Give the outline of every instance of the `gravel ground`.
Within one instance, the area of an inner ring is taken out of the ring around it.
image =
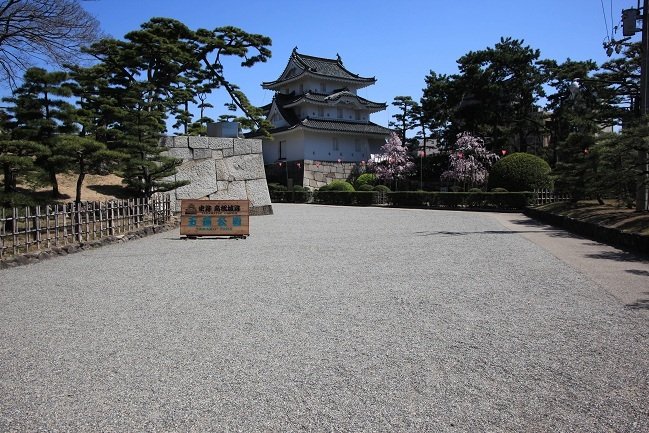
[[[275,204],[275,215],[251,218],[251,236],[245,240],[180,240],[176,231],[0,272],[0,431],[235,431],[564,432],[649,432],[649,311],[627,309],[607,291],[542,249],[488,217],[473,213]]]

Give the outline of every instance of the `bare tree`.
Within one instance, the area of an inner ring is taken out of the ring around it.
[[[34,65],[44,63],[60,65],[67,63],[78,63],[80,48],[97,40],[99,36],[99,23],[95,18],[82,8],[78,0],[0,0],[0,81],[5,82],[13,89],[25,70]]]

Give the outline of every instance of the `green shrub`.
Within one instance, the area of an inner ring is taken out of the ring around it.
[[[351,192],[355,191],[355,190],[352,184],[346,181],[342,180],[336,179],[327,185],[327,190],[332,191],[342,191]]]
[[[359,206],[370,205],[376,203],[378,199],[378,194],[373,191],[338,191],[324,190],[320,189],[314,193],[314,202],[321,204],[344,205],[361,205]]]
[[[372,186],[376,184],[377,179],[375,174],[371,173],[362,173],[356,180],[354,184],[356,190],[360,190],[360,187],[364,185],[368,185]]]
[[[551,184],[550,173],[551,169],[548,163],[543,159],[528,153],[513,153],[496,162],[489,172],[489,183],[490,187],[495,188],[499,187],[511,191],[531,191],[535,189],[550,188]]]
[[[375,191],[382,192],[386,193],[391,192],[390,188],[384,185],[377,185],[373,187],[374,192]]]
[[[524,192],[500,193],[484,192],[403,192],[396,192],[388,193],[388,200],[391,205],[397,207],[435,207],[456,208],[460,207],[471,208],[516,209],[523,209],[528,205],[533,195],[532,193]]]
[[[300,191],[297,190],[293,191],[269,191],[271,202],[276,203],[307,203],[311,201],[313,194],[310,190],[304,189]]]
[[[510,192],[507,189],[499,187],[498,187],[491,189],[490,192]]]
[[[281,184],[277,183],[268,183],[268,188],[271,193],[275,191],[287,191],[287,187]]]
[[[362,184],[355,189],[358,191],[373,191],[373,186],[369,184]]]

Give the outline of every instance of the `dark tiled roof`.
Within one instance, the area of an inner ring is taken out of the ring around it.
[[[301,125],[303,128],[327,131],[346,132],[369,134],[387,135],[392,131],[389,129],[371,122],[367,123],[360,123],[340,121],[327,120],[309,119],[307,118],[295,126]]]
[[[339,56],[337,59],[330,59],[300,54],[294,48],[289,61],[289,65],[291,60],[302,69],[292,69],[287,71],[288,65],[280,77],[284,77],[271,82],[266,82],[262,83],[262,87],[270,87],[299,76],[305,73],[328,78],[333,78],[360,83],[366,85],[374,83],[377,80],[373,77],[362,77],[347,70],[344,66]]]
[[[271,135],[277,133],[300,128],[322,131],[348,133],[366,134],[375,135],[386,136],[390,134],[391,130],[371,122],[367,123],[359,123],[342,121],[310,119],[308,118],[291,125],[277,128],[268,131]],[[262,135],[257,132],[247,133],[245,136],[251,138]]]
[[[310,92],[299,96],[293,96],[285,101],[285,105],[290,105],[298,103],[302,101],[308,101],[316,103],[325,104],[338,100],[344,96],[354,98],[362,105],[367,106],[366,108],[382,110],[387,108],[387,104],[374,102],[361,97],[349,91],[340,91],[330,95]]]

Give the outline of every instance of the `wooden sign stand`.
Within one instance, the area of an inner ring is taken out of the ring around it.
[[[195,239],[199,237],[223,237],[243,239],[250,235],[249,228],[249,212],[250,202],[246,200],[212,200],[182,199],[181,204],[181,214],[180,235],[188,239]]]

